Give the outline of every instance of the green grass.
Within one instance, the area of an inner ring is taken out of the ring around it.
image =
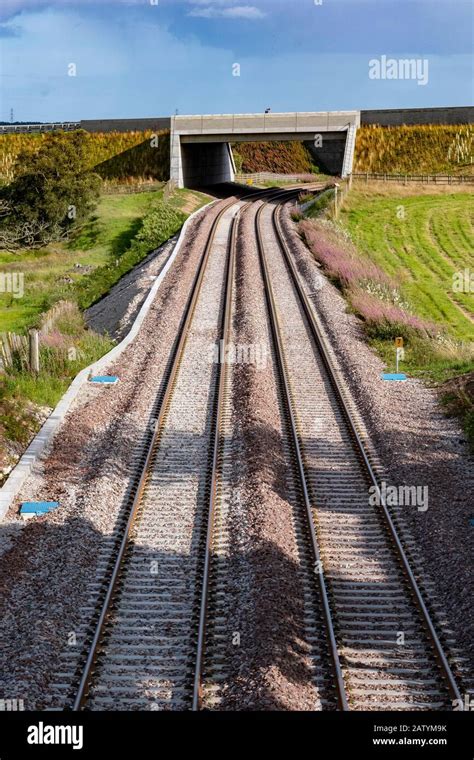
[[[474,374],[474,294],[468,283],[460,293],[453,288],[453,276],[458,272],[474,272],[473,196],[465,192],[416,195],[416,189],[370,189],[366,187],[352,190],[340,215],[340,223],[350,234],[360,253],[373,261],[395,281],[402,296],[409,304],[413,313],[436,324],[439,329],[436,337],[413,335],[405,344],[405,359],[399,368],[412,376],[419,377],[440,389],[440,397],[448,413],[458,416],[465,431],[470,448],[474,453],[474,400],[467,388],[471,387]],[[392,341],[379,338],[369,340],[370,345],[378,352],[390,371],[395,368],[395,349]]]
[[[70,241],[52,245],[37,251],[21,251],[15,254],[0,250],[0,273],[20,272],[24,274],[24,296],[16,299],[11,293],[0,293],[0,332],[10,331],[20,333],[35,324],[39,316],[57,301],[74,299],[74,291],[90,270],[82,270],[74,265],[97,268],[116,263],[129,247],[140,227],[141,221],[163,197],[162,190],[129,194],[110,194],[102,197],[94,213]],[[172,195],[168,203],[178,210],[185,209],[187,214],[205,204],[209,199],[201,193],[179,190]]]
[[[82,229],[65,247],[68,252],[78,252],[82,258],[81,263],[96,265],[106,263],[107,259],[120,254],[126,249],[133,238],[139,223],[143,217],[150,209],[154,201],[162,197],[162,191],[153,191],[133,194],[111,194],[102,197],[98,206],[91,218]]]
[[[208,202],[209,196],[184,190],[174,192],[167,203],[163,203],[163,190],[130,194],[118,193],[103,196],[94,213],[71,240],[36,251],[22,251],[17,254],[0,251],[0,274],[18,272],[24,274],[24,295],[19,299],[8,293],[0,293],[0,330],[20,333],[39,322],[40,316],[59,300],[76,303],[67,309],[63,309],[55,319],[51,343],[43,342],[40,351],[40,374],[36,378],[18,364],[0,377],[0,463],[2,467],[11,463],[2,441],[10,440],[25,446],[39,428],[38,407],[54,408],[78,372],[101,357],[114,345],[107,336],[100,336],[86,329],[83,316],[78,306],[86,307],[105,294],[116,281],[151,251],[179,229],[187,215]],[[73,346],[76,350],[76,358],[71,362],[68,351]]]
[[[101,266],[120,256],[136,232],[141,219],[147,213],[158,193],[145,193],[103,196],[93,215],[71,241],[52,245],[38,251],[22,251],[17,254],[0,251],[0,267],[3,272],[22,272],[24,276],[24,297],[16,299],[10,294],[0,293],[0,331],[22,332],[33,324],[38,316],[57,300],[71,298],[70,280],[77,283],[84,275],[75,265],[90,267]]]
[[[400,371],[407,371],[412,377],[419,377],[433,385],[438,385],[456,376],[474,371],[474,353],[471,346],[457,344],[453,344],[451,349],[446,350],[435,340],[413,337],[405,343],[405,358],[400,367]],[[377,351],[390,371],[395,371],[395,353],[394,342],[375,338],[369,340],[369,344]]]
[[[390,197],[353,190],[341,214],[341,222],[349,231],[359,250],[377,264],[399,284],[400,291],[420,317],[437,323],[445,329],[454,340],[471,341],[474,333],[474,292],[456,292],[453,288],[453,278],[456,273],[474,267],[473,197],[465,192],[447,195],[399,196],[394,195]]]

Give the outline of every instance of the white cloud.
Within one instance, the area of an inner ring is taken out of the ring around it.
[[[256,7],[247,5],[243,6],[239,6],[221,7],[228,5],[229,0],[218,0],[212,5],[209,4],[209,0],[195,0],[195,4],[206,7],[196,7],[187,14],[192,17],[209,18],[238,18],[255,20],[264,18],[266,14]]]

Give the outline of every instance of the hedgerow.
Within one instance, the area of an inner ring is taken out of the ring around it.
[[[77,298],[80,308],[86,309],[106,294],[115,283],[125,274],[138,264],[152,251],[160,246],[180,229],[187,216],[166,202],[160,201],[154,207],[145,217],[142,221],[141,226],[130,246],[115,262],[97,268],[89,275],[83,277],[77,287]]]

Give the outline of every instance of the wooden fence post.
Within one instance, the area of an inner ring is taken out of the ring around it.
[[[36,374],[39,374],[39,332],[35,329],[30,329],[29,332],[29,357],[30,371]]]

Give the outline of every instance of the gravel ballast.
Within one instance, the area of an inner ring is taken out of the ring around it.
[[[365,342],[362,324],[355,315],[348,313],[347,304],[339,292],[326,278],[298,234],[287,207],[282,213],[284,229],[300,272],[312,297],[312,301],[329,339],[340,370],[351,391],[353,402],[365,427],[380,465],[380,476],[388,485],[428,487],[428,507],[424,512],[415,506],[403,506],[396,512],[415,542],[410,558],[417,566],[418,577],[429,587],[432,581],[431,596],[438,604],[449,630],[453,632],[452,651],[464,659],[464,665],[472,672],[473,630],[472,587],[473,530],[471,524],[474,468],[465,437],[457,421],[444,415],[435,391],[414,378],[402,383],[385,382],[380,378],[385,366]],[[471,687],[467,677],[462,684]]]
[[[211,225],[223,204],[218,203],[191,222],[184,242],[135,339],[107,370],[121,379],[111,389],[85,385],[55,437],[49,453],[35,467],[0,529],[0,673],[0,698],[24,700],[25,710],[50,708],[54,684],[60,681],[60,655],[72,651],[90,601],[90,584],[111,548],[113,532],[123,511],[149,428],[151,415]],[[288,441],[280,399],[254,231],[254,206],[241,214],[234,298],[233,341],[238,345],[253,346],[260,361],[236,363],[230,370],[232,453],[234,457],[229,477],[228,551],[226,621],[225,681],[217,710],[315,710],[327,708],[326,696],[315,684],[314,658],[318,653],[325,657],[322,642],[309,645],[306,625],[315,610],[302,531]],[[286,237],[330,342],[340,371],[351,392],[353,405],[379,463],[379,474],[389,484],[429,487],[429,505],[426,511],[404,506],[397,514],[414,540],[410,556],[439,604],[462,658],[472,653],[471,571],[472,535],[469,512],[474,472],[459,425],[442,414],[434,392],[415,379],[402,384],[385,383],[379,378],[384,365],[366,345],[360,321],[348,312],[342,295],[328,282],[299,237],[287,206],[282,215]],[[136,284],[124,278],[117,286],[109,313],[105,298],[89,316],[92,325],[121,337],[128,329],[154,278],[172,252],[173,242],[145,262]],[[25,524],[17,517],[20,500],[59,500],[60,510]],[[65,707],[55,691],[54,707]]]
[[[4,699],[24,699],[25,709],[48,707],[49,684],[54,677],[59,653],[72,641],[81,622],[80,607],[88,602],[87,585],[95,573],[98,555],[109,543],[135,468],[160,384],[211,224],[220,207],[220,203],[191,222],[186,239],[163,283],[137,337],[108,371],[119,376],[119,384],[109,389],[85,385],[54,439],[50,454],[36,466],[1,526],[4,539],[0,545],[1,623],[0,669],[2,673],[1,694]],[[18,515],[19,502],[33,500],[59,500],[60,509],[31,523],[21,524]]]
[[[227,560],[227,615],[220,627],[227,632],[228,646],[219,653],[225,662],[225,682],[220,710],[321,710],[321,696],[313,681],[314,649],[308,645],[305,617],[315,613],[305,602],[305,586],[314,582],[314,576],[308,580],[312,568],[296,535],[295,526],[301,527],[286,434],[280,404],[270,330],[254,232],[255,205],[244,210],[241,216],[237,254],[233,332],[234,346],[252,346],[253,360],[232,365],[232,418],[234,458],[232,469],[232,497],[229,509],[230,554]],[[239,639],[233,646],[230,631]]]
[[[154,280],[158,277],[175,248],[179,235],[176,235],[150,254],[139,264],[123,277],[110,289],[109,293],[84,312],[87,325],[96,332],[109,334],[112,338],[118,341],[122,340],[130,329],[153,284]]]

